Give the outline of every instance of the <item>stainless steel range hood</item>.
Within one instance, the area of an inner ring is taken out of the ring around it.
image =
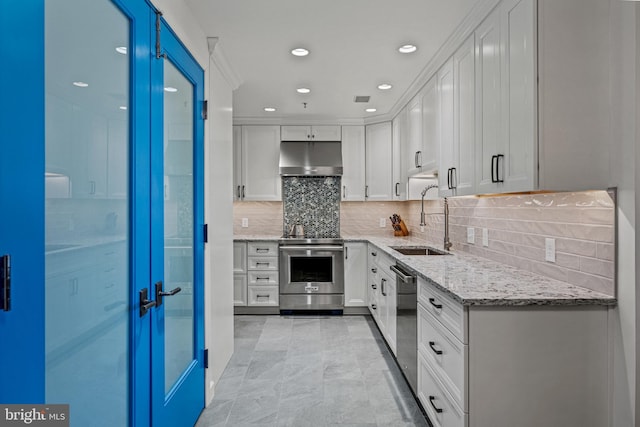
[[[280,145],[280,163],[279,161],[280,173],[283,176],[291,176],[312,175],[329,176],[342,175],[343,171],[341,145],[341,141],[282,141]]]

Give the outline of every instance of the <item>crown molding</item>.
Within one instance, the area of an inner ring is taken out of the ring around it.
[[[243,82],[240,76],[233,69],[227,59],[219,42],[219,37],[207,37],[208,48],[210,55],[210,59],[220,71],[222,75],[229,84],[233,90],[237,90]]]
[[[253,117],[248,116],[244,117],[233,117],[233,125],[364,125],[365,123],[364,119],[353,118],[321,117],[295,117],[287,116],[265,117]]]

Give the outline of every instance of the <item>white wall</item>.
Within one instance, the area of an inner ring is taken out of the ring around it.
[[[210,53],[206,35],[198,25],[191,11],[182,0],[153,0],[153,4],[163,13],[163,17],[205,71],[205,97],[209,102],[209,119],[205,126],[205,221],[209,226],[209,242],[205,247],[205,344],[209,351],[209,368],[206,373],[206,405],[213,399],[214,388],[229,360],[233,351],[233,279],[232,264],[233,242],[232,215],[233,211],[232,188],[232,85],[223,76],[229,76],[229,70],[224,67],[223,74],[214,61],[210,60]]]
[[[637,194],[636,173],[637,164],[636,160],[636,88],[637,68],[636,15],[634,9],[638,7],[636,3],[617,0],[610,0],[610,77],[611,87],[610,110],[611,134],[610,141],[602,141],[611,147],[611,185],[618,187],[618,231],[617,235],[618,249],[618,305],[612,317],[613,361],[612,365],[613,389],[611,394],[612,410],[612,425],[616,427],[633,426],[637,419],[637,400],[636,389],[638,385],[637,356],[637,329],[636,250]]]

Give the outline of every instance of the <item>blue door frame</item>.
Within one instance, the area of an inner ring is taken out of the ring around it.
[[[0,81],[8,82],[0,101],[0,255],[10,254],[12,263],[12,311],[0,311],[0,367],[0,403],[45,403],[45,350],[44,205],[45,131],[44,0],[3,0],[0,4],[0,54],[5,63],[0,69]],[[162,256],[162,251],[151,252],[152,234],[159,224],[149,224],[150,210],[163,201],[162,183],[156,182],[163,172],[152,170],[154,147],[158,137],[151,129],[162,129],[162,83],[152,85],[151,76],[157,74],[158,61],[154,64],[155,26],[154,9],[147,0],[111,0],[131,19],[131,66],[130,133],[131,149],[129,159],[131,204],[129,210],[131,228],[130,293],[131,328],[130,333],[130,425],[138,427],[161,425],[162,418],[152,419],[152,409],[158,398],[152,388],[154,384],[151,357],[160,340],[153,338],[152,316],[138,317],[138,290],[151,286],[153,276],[163,275],[158,271],[151,271],[152,257]],[[196,334],[194,345],[198,352],[197,362],[189,369],[198,375],[188,377],[201,391],[197,397],[192,394],[174,395],[173,404],[199,413],[204,405],[204,250],[203,234],[196,232],[195,236],[194,295],[195,302]],[[204,79],[202,69],[163,21],[164,49],[170,59],[194,83],[197,106],[203,101]],[[204,219],[204,127],[199,108],[195,108],[194,132],[195,138],[194,159],[195,230],[202,230]],[[176,419],[169,417],[166,425],[178,425]]]
[[[12,272],[12,311],[0,311],[0,365],[2,369],[0,381],[0,403],[44,403],[44,250],[44,22],[44,0],[3,0],[0,4],[0,55],[3,59],[3,65],[0,69],[0,81],[8,82],[0,101],[0,255],[11,254]]]

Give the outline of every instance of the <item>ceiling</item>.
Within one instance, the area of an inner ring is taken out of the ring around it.
[[[207,36],[216,37],[225,57],[242,82],[233,97],[234,120],[247,122],[272,119],[286,123],[356,122],[390,114],[419,76],[421,72],[473,7],[478,0],[378,0],[185,0]],[[418,45],[418,50],[411,54],[399,53],[397,48],[408,43]],[[311,53],[305,57],[295,57],[289,52],[296,47],[306,47]],[[369,103],[354,103],[356,95],[371,96]],[[393,85],[392,89],[385,91],[376,88],[381,82]],[[295,92],[298,86],[312,89],[308,95]],[[263,107],[275,107],[277,112],[265,112]],[[375,113],[366,113],[364,108],[377,108]]]

